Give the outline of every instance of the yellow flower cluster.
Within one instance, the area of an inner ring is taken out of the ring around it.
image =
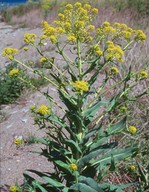
[[[135,31],[136,37],[135,35],[135,40],[139,41],[143,41],[142,42],[146,40],[146,35],[144,34],[142,30],[137,30]]]
[[[112,67],[110,70],[112,74],[118,74],[119,72],[118,68],[116,67]]]
[[[38,114],[43,115],[49,115],[50,113],[49,108],[45,105],[42,104],[36,111]]]
[[[116,45],[113,45],[115,44],[111,41],[107,41],[107,47],[106,54],[105,55],[106,59],[110,60],[114,59],[118,59],[118,61],[123,62],[124,61],[122,57],[123,57],[124,53],[120,46]]]
[[[15,186],[11,185],[13,186],[10,186],[9,191],[12,192],[18,192],[19,191],[19,187],[18,187],[14,185]]]
[[[76,81],[72,83],[72,85],[76,90],[77,92],[82,93],[82,91],[83,91],[87,92],[89,88],[88,87],[88,82],[82,81]]]
[[[127,108],[124,106],[123,105],[120,109],[121,114],[122,113],[126,113],[127,112]]]
[[[13,60],[15,55],[17,54],[18,50],[19,49],[13,48],[8,47],[7,49],[6,47],[2,53],[2,56],[6,56],[9,58],[7,59]]]
[[[146,39],[146,35],[144,34],[142,30],[134,30],[126,25],[127,24],[121,24],[117,22],[115,22],[112,26],[109,22],[105,21],[101,26],[101,27],[97,29],[97,33],[100,37],[104,38],[108,36],[109,36],[115,39],[116,38],[123,38],[127,40],[128,41],[133,40],[138,41],[142,41],[142,42]]]
[[[68,3],[65,7],[65,9],[63,13],[59,13],[58,15],[58,19],[55,21],[54,22],[54,26],[50,25],[45,21],[41,24],[43,24],[43,30],[45,35],[49,37],[52,42],[52,43],[56,43],[58,41],[58,37],[62,34],[66,34],[67,36],[68,41],[74,42],[77,40],[81,41],[82,42],[87,41],[91,41],[92,39],[90,33],[95,30],[95,27],[92,25],[90,25],[91,20],[98,14],[98,9],[94,8],[90,8],[92,7],[88,4],[85,4],[84,6],[79,2],[78,2],[73,5],[69,4]]]
[[[129,126],[128,131],[132,134],[136,134],[137,130],[138,129],[134,126]]]
[[[25,50],[23,51],[28,51],[29,48],[27,47],[22,48]]]
[[[129,167],[130,171],[134,172],[136,169],[137,168],[133,165],[132,165]]]
[[[78,169],[77,165],[73,163],[71,164],[70,164],[69,168],[71,169],[69,170],[75,171],[79,170]]]
[[[31,33],[26,33],[24,36],[24,42],[28,44],[33,44],[34,43],[37,36],[35,35],[37,34]]]
[[[14,76],[18,74],[19,73],[19,69],[15,68],[9,71],[9,76]]]
[[[113,34],[117,33],[116,32],[116,29],[114,27],[110,26],[110,23],[106,21],[101,25],[101,28],[104,35]]]
[[[96,44],[90,47],[90,54],[94,54],[95,53],[99,56],[101,56],[103,53],[101,49],[98,44]]]
[[[47,62],[47,58],[43,57],[40,59],[40,63],[44,63]]]
[[[144,79],[148,78],[148,73],[145,71],[141,71],[139,74],[142,80],[143,79]]]

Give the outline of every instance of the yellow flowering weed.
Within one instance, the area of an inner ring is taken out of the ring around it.
[[[14,76],[18,74],[19,73],[19,69],[15,68],[10,71],[9,72],[9,76]]]
[[[43,115],[49,115],[50,113],[50,112],[49,108],[45,105],[42,104],[36,111],[38,114]]]
[[[19,188],[17,186],[13,185],[11,187],[10,185],[9,191],[12,192],[18,192],[19,190]]]
[[[78,169],[77,165],[73,163],[71,164],[70,164],[69,168],[71,169],[69,170],[75,171],[79,170]]]
[[[128,131],[132,134],[136,134],[137,130],[138,129],[134,126],[129,126]]]
[[[72,85],[76,90],[78,92],[82,92],[83,91],[87,92],[89,90],[88,86],[88,82],[82,81],[76,81],[72,83]]]

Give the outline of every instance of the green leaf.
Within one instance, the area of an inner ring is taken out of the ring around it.
[[[93,150],[103,145],[111,136],[106,136],[102,138],[97,140],[97,142],[95,142],[90,146],[90,150]]]
[[[111,156],[112,154],[115,161],[116,162],[124,159],[128,157],[134,155],[132,154],[136,153],[137,149],[136,147],[132,148],[128,148],[120,149],[115,149],[109,150],[111,151],[107,153],[101,157],[95,160],[92,160],[90,163],[93,165],[91,166],[100,165],[98,164],[102,165],[106,165],[111,163]]]
[[[115,106],[116,100],[115,98],[111,100],[109,104],[111,104],[107,107],[106,112],[110,112],[113,108]]]
[[[115,124],[110,127],[107,132],[108,132],[108,136],[110,134],[114,134],[118,132],[120,132],[126,127],[126,123],[127,117],[124,117],[122,120]]]
[[[50,186],[61,188],[65,187],[64,186],[63,184],[49,177],[45,176],[43,176],[42,179],[43,179],[47,182],[49,182],[46,184],[50,184]]]
[[[79,182],[83,183],[90,186],[92,188],[98,191],[102,191],[102,190],[99,184],[93,179],[89,177],[80,176],[79,178]]]
[[[77,109],[77,108],[76,104],[71,101],[71,98],[67,98],[59,89],[59,94],[61,99],[68,109],[70,111],[76,111]]]
[[[79,184],[75,184],[69,188],[73,190],[78,190],[80,192],[103,192],[103,189],[102,191],[98,191],[93,189],[89,186],[85,184],[81,183],[77,183]]]
[[[109,102],[109,100],[104,100],[102,101],[100,100],[97,102],[86,110],[86,111],[83,112],[83,116],[87,118],[91,117],[91,118],[95,116],[96,113],[99,109],[99,107],[104,106],[106,106]]]
[[[97,134],[97,130],[98,131],[101,129],[102,125],[103,124],[101,124],[97,126],[93,129],[89,130],[89,131],[84,137],[81,142],[81,144],[82,144],[87,141],[89,140],[87,139],[90,139],[96,132]]]
[[[106,192],[112,191],[121,192],[125,192],[121,189],[124,189],[133,185],[135,183],[131,183],[125,184],[115,185],[107,183],[104,183],[100,185],[102,189]]]
[[[106,151],[108,149],[98,149],[98,150],[91,152],[83,157],[83,158],[79,160],[78,165],[78,166],[80,169],[84,167],[85,165],[85,164],[89,163],[89,161],[93,158],[95,158],[99,155]]]
[[[64,143],[68,146],[70,147],[72,152],[75,150],[79,152],[80,152],[81,155],[82,153],[81,149],[78,144],[79,143],[74,142],[76,141],[70,140],[65,140]]]
[[[54,163],[60,168],[62,168],[62,171],[71,173],[69,169],[69,168],[68,164],[63,162],[64,161],[59,160],[55,160]]]
[[[115,168],[115,163],[113,155],[111,155],[111,161],[109,170],[112,171],[114,171],[116,167]]]
[[[41,191],[42,192],[48,192],[45,188],[38,184],[35,186],[38,187]]]

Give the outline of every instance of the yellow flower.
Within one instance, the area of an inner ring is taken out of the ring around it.
[[[19,190],[20,189],[16,186],[12,186],[14,185],[10,186],[9,191],[12,192],[18,192]]]
[[[85,4],[84,6],[84,10],[85,8],[88,12],[91,8],[92,7],[88,4]]]
[[[23,145],[23,140],[22,136],[18,136],[20,137],[16,137],[14,141],[14,142],[18,148],[22,143]]]
[[[50,39],[53,44],[56,44],[57,43],[57,39],[53,34],[52,36],[51,34]]]
[[[121,113],[126,113],[127,112],[127,108],[124,106],[123,105],[120,109]]]
[[[78,169],[77,165],[73,163],[71,164],[70,164],[69,168],[71,169],[69,170],[75,171],[79,170]]]
[[[31,109],[33,112],[36,108],[36,107],[35,105],[31,106],[30,110]]]
[[[74,5],[75,8],[79,8],[83,5],[79,2],[76,2]]]
[[[115,22],[113,26],[117,28],[120,28],[120,23],[116,22]]]
[[[97,15],[98,13],[98,9],[97,8],[93,8],[91,11],[92,14]]]
[[[6,47],[2,53],[2,56],[7,56],[5,55],[10,56],[8,55],[12,56],[11,55],[13,56],[17,54],[16,53],[18,52],[18,49],[12,48],[7,47],[7,49]]]
[[[40,59],[40,63],[43,63],[47,61],[47,58],[43,57]]]
[[[71,4],[67,4],[66,7],[66,9],[70,10],[74,8],[73,7]]]
[[[95,26],[93,25],[88,25],[87,28],[87,30],[91,31],[89,30],[94,30],[95,28]]]
[[[27,47],[22,48],[25,50],[23,51],[28,51],[29,48]]]
[[[72,41],[72,42],[76,41],[76,37],[72,34],[73,35],[68,36],[67,40],[68,38],[68,41]]]
[[[119,72],[118,68],[116,67],[112,67],[110,70],[112,74],[118,74]]]
[[[19,69],[15,68],[13,69],[9,72],[10,77],[11,76],[13,76],[18,74],[19,73]]]
[[[60,21],[64,21],[65,17],[64,14],[60,13],[58,15]]]
[[[88,89],[88,82],[82,81],[74,81],[76,82],[72,83],[72,86],[75,87],[76,91],[80,92],[81,90],[81,92],[84,91],[88,91],[89,87]]]
[[[132,165],[128,168],[130,168],[130,171],[134,172],[136,170],[136,166]]]
[[[13,60],[15,58],[11,55],[9,55],[8,58],[9,60]]]
[[[146,40],[146,36],[143,32],[142,30],[136,30],[135,33],[136,35],[135,40],[139,40],[143,42],[144,41]]]
[[[24,42],[28,44],[31,44],[29,43],[33,44],[34,43],[37,36],[35,35],[37,34],[31,33],[26,33],[24,36]]]
[[[144,71],[142,71],[140,72],[140,76],[143,80],[144,79],[148,78],[148,73]]]
[[[137,130],[138,129],[134,126],[129,126],[128,131],[132,134],[136,134]]]
[[[42,104],[36,111],[38,114],[42,115],[46,115],[50,114],[49,108],[45,105]]]
[[[42,40],[46,39],[48,37],[45,35],[41,35],[40,38]]]

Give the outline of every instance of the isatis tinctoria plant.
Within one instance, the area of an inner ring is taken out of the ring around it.
[[[24,187],[24,191],[61,192],[84,192],[123,191],[123,189],[132,185],[131,183],[118,185],[111,184],[104,181],[105,176],[116,169],[118,162],[133,158],[137,153],[137,146],[127,145],[120,147],[119,141],[124,132],[133,136],[137,133],[137,128],[133,125],[127,123],[127,114],[129,103],[134,101],[142,95],[147,94],[147,89],[140,94],[132,95],[132,90],[140,81],[144,81],[148,76],[146,69],[140,69],[133,73],[130,66],[128,71],[121,73],[121,67],[125,61],[125,53],[129,51],[133,45],[145,41],[146,37],[143,31],[130,28],[125,24],[116,23],[112,24],[106,21],[97,27],[93,25],[93,21],[98,14],[98,9],[92,7],[88,4],[83,5],[78,2],[74,4],[67,4],[64,9],[63,13],[59,13],[57,19],[51,24],[45,21],[42,22],[42,27],[43,33],[39,38],[34,34],[25,33],[24,38],[25,43],[35,48],[41,56],[40,61],[43,65],[49,66],[50,72],[50,76],[46,76],[40,71],[16,59],[16,50],[12,48],[5,48],[3,54],[37,75],[41,76],[54,86],[61,101],[60,103],[48,93],[44,93],[49,100],[49,106],[43,104],[40,106],[34,106],[30,109],[35,116],[35,124],[39,125],[39,129],[46,129],[46,137],[42,138],[36,138],[37,142],[41,143],[45,146],[39,154],[47,158],[49,162],[53,164],[54,172],[41,172],[34,170],[28,170],[40,177],[40,181],[34,178],[28,173],[23,173],[26,180]],[[46,43],[50,42],[56,47],[56,51],[61,59],[61,67],[56,65],[56,56],[53,62],[42,50],[42,46]]]

